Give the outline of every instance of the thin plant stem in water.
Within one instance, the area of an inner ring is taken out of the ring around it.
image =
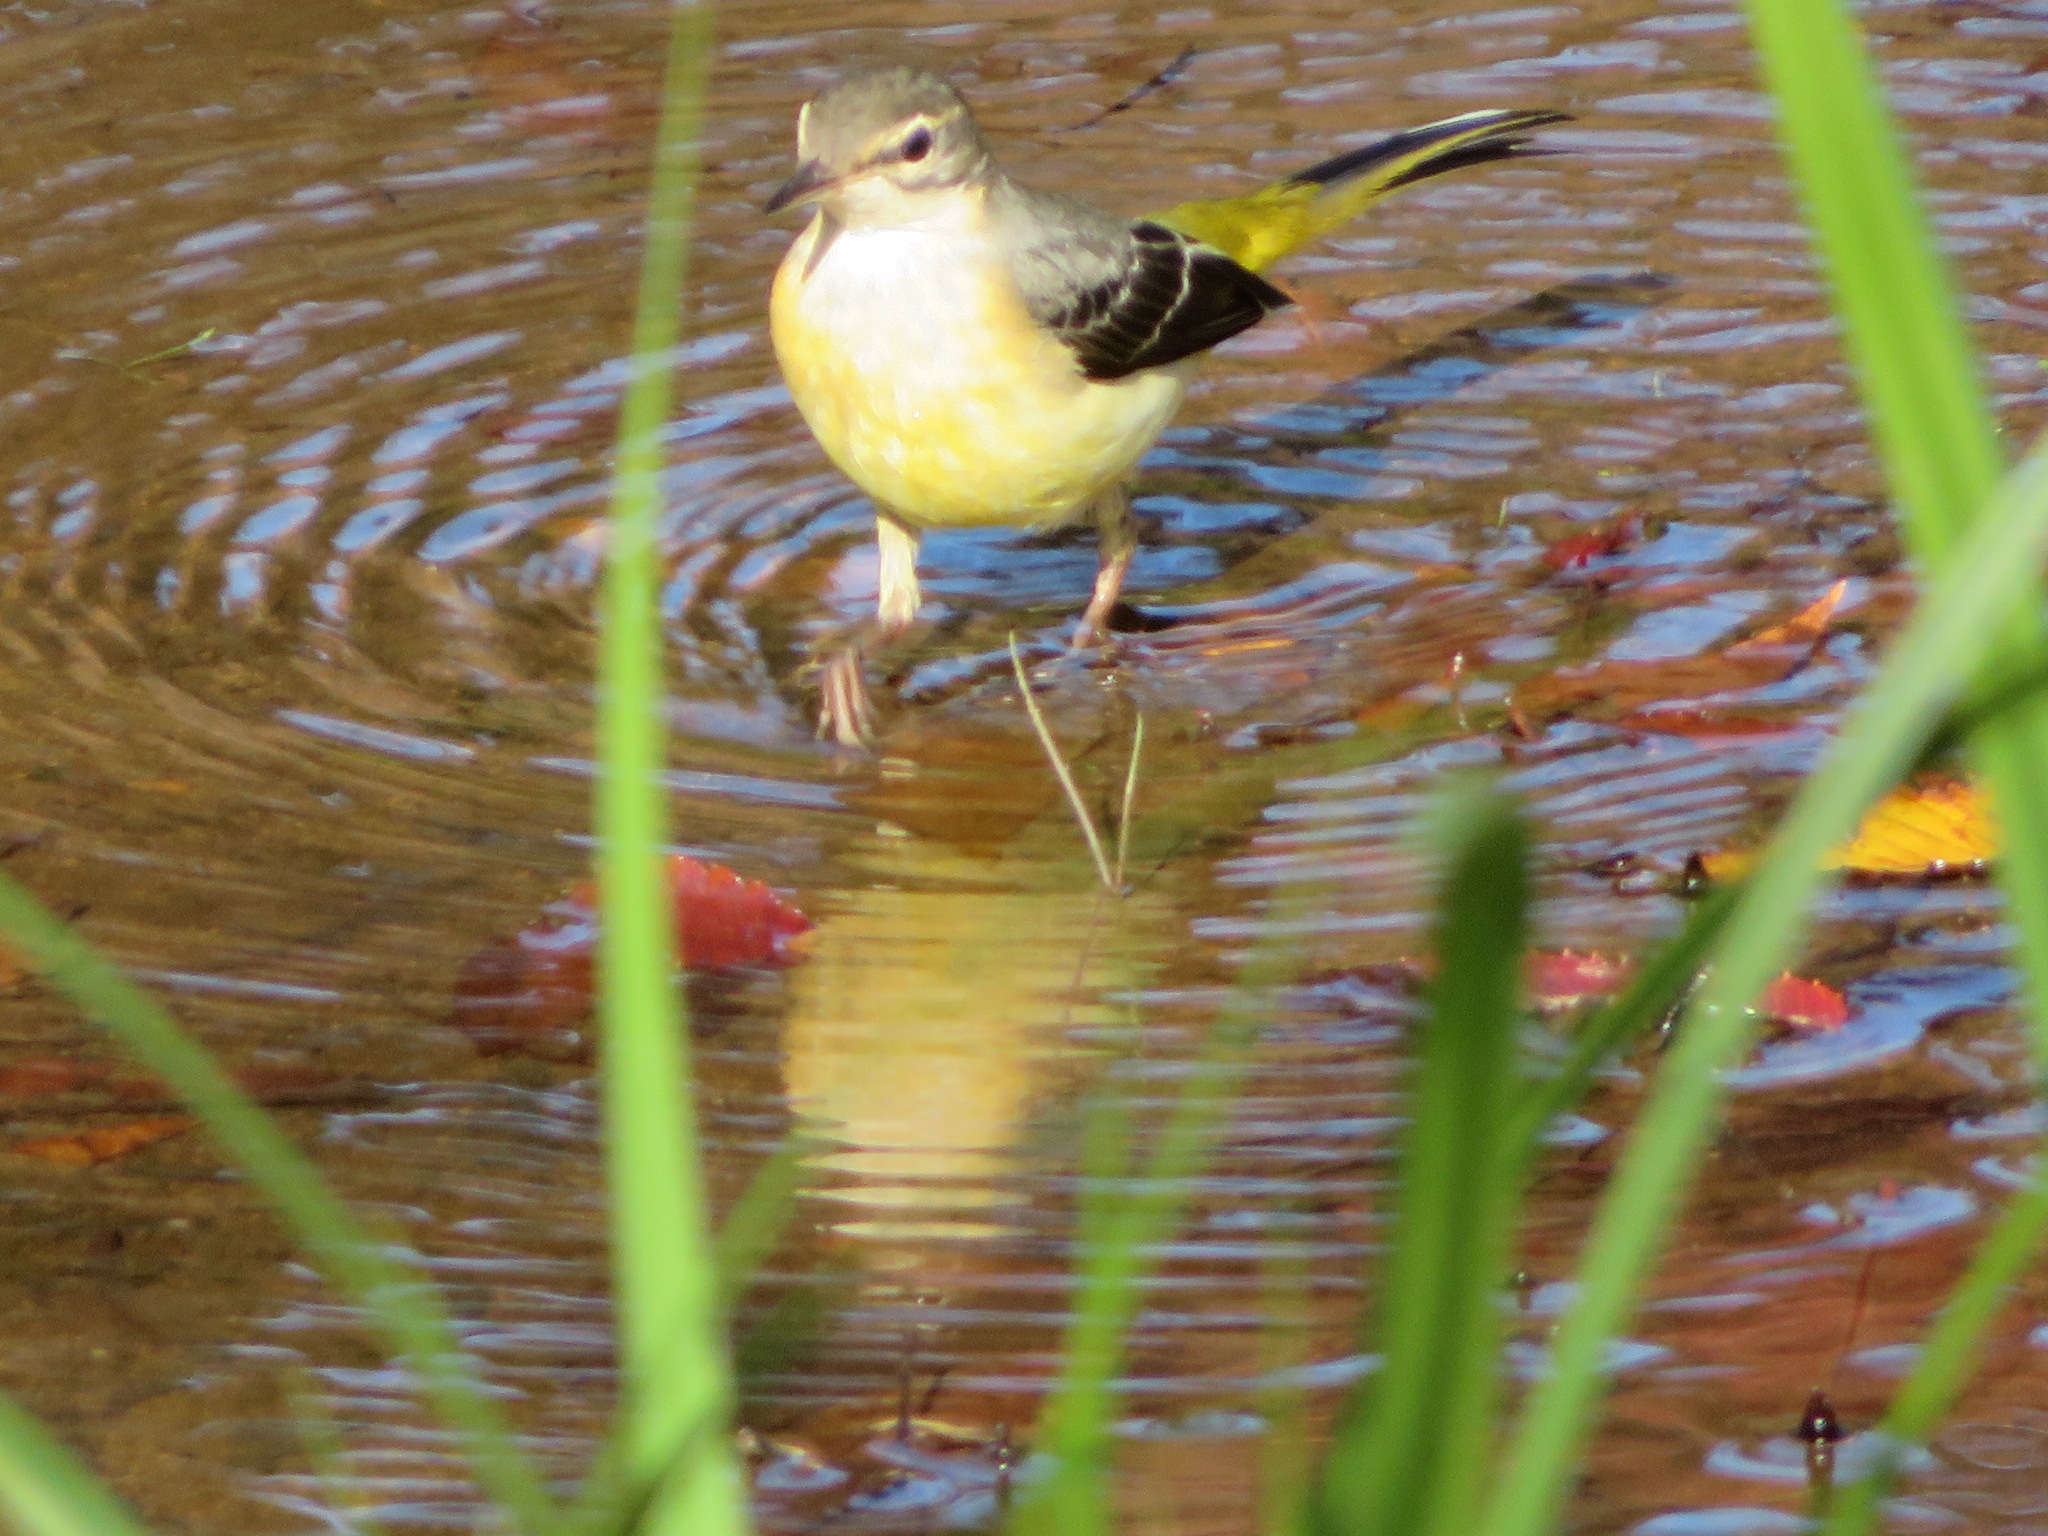
[[[1135,717],[1132,742],[1120,807],[1114,866],[1114,890],[1121,893],[1126,887],[1129,849],[1145,734],[1145,718],[1140,710]]]
[[[1009,637],[1008,648],[1026,712],[1066,797],[1086,842],[1103,887],[1114,895],[1120,890],[1120,883],[1104,849],[1101,838],[1070,769],[1045,719],[1023,663],[1016,638],[1013,632]]]

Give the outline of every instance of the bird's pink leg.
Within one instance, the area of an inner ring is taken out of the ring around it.
[[[1098,644],[1107,636],[1107,621],[1121,598],[1124,582],[1139,542],[1127,492],[1119,487],[1098,500],[1093,510],[1100,543],[1100,565],[1091,598],[1072,636],[1071,647],[1079,650]]]

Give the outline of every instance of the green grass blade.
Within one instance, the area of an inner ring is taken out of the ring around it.
[[[1594,1222],[1580,1269],[1578,1298],[1559,1326],[1550,1373],[1531,1392],[1512,1441],[1500,1488],[1482,1529],[1486,1536],[1537,1536],[1553,1527],[1598,1400],[1603,1348],[1627,1321],[1654,1255],[1711,1135],[1722,1095],[1721,1076],[1741,1059],[1754,1033],[1746,1007],[1791,957],[1822,879],[1818,866],[1829,850],[1850,835],[1864,809],[1909,763],[1950,700],[1993,652],[2003,627],[2033,594],[2048,527],[2048,450],[2035,454],[2007,481],[1918,609],[1821,767],[1803,789],[1742,894],[1706,980],[1674,1042]]]
[[[1750,11],[1761,62],[1779,100],[1786,151],[1801,186],[1893,491],[1903,511],[1908,539],[1926,569],[1942,570],[2001,469],[2002,453],[1984,384],[1933,228],[1914,192],[1912,172],[1853,19],[1845,6],[1806,0],[1751,0]],[[1985,722],[1974,736],[1974,759],[1992,793],[2004,853],[1997,872],[2015,925],[2037,1075],[2048,1076],[2048,795],[2048,706],[2037,697]],[[2015,1266],[2039,1250],[2046,1210],[2032,1194],[2015,1201],[1945,1308],[1887,1421],[1888,1432],[1906,1442],[1923,1438],[1961,1387]],[[2048,666],[2039,603],[2010,626],[1993,672],[1979,679],[1975,701],[1986,701]],[[1837,1528],[1864,1529],[1876,1515],[1876,1482],[1838,1506]]]
[[[821,1143],[799,1131],[787,1134],[755,1172],[726,1215],[715,1239],[715,1257],[721,1280],[721,1302],[728,1314],[785,1231],[808,1159]],[[609,1533],[625,1530],[633,1514],[633,1501],[650,1497],[645,1486],[629,1487],[626,1479],[627,1425],[616,1421],[590,1467],[567,1514],[568,1527],[576,1533]]]
[[[1531,1084],[1513,1115],[1513,1139],[1523,1147],[1525,1159],[1533,1158],[1545,1131],[1557,1117],[1574,1109],[1588,1091],[1595,1075],[1611,1055],[1669,1015],[1696,979],[1734,908],[1741,886],[1735,885],[1708,892],[1682,929],[1651,955],[1623,993],[1587,1018],[1573,1037],[1571,1049],[1554,1074]]]
[[[785,1137],[755,1172],[738,1200],[734,1202],[716,1236],[715,1255],[727,1310],[746,1289],[750,1279],[779,1245],[793,1210],[808,1159],[815,1155],[824,1143],[793,1132]]]
[[[340,1536],[386,1536],[385,1528],[367,1505],[363,1491],[347,1470],[348,1446],[344,1432],[325,1404],[316,1375],[308,1368],[297,1370],[290,1396],[291,1422],[301,1449],[314,1474],[326,1514]]]
[[[125,1503],[35,1419],[12,1400],[0,1395],[0,1517],[0,1524],[16,1536],[147,1536],[146,1530]]]
[[[1501,1336],[1500,1290],[1506,1277],[1524,1161],[1509,1112],[1519,1090],[1515,1045],[1528,907],[1528,834],[1518,816],[1489,789],[1468,789],[1440,808],[1438,846],[1447,871],[1440,902],[1430,1007],[1417,1042],[1391,1244],[1373,1330],[1381,1368],[1352,1392],[1326,1460],[1315,1529],[1330,1536],[1460,1536],[1468,1530],[1493,1439]]]
[[[1851,16],[1836,0],[1750,0],[1747,7],[1761,70],[1775,97],[1782,137],[1826,271],[1891,488],[1921,558],[1936,562],[1954,547],[2005,468],[1980,368],[1963,324],[1951,277],[1916,193],[1917,179]]]
[[[447,1323],[437,1291],[418,1273],[387,1256],[400,1242],[358,1221],[272,1119],[229,1080],[208,1052],[184,1032],[168,1013],[4,873],[0,873],[0,930],[75,1004],[172,1089],[205,1124],[217,1142],[286,1219],[322,1273],[359,1303],[389,1349],[414,1369],[434,1410],[460,1434],[481,1487],[524,1532],[551,1531],[558,1512],[533,1470],[516,1450],[496,1406],[483,1394]]]
[[[729,1431],[733,1397],[720,1274],[712,1243],[693,1103],[687,1034],[675,974],[674,920],[662,861],[665,825],[658,547],[662,445],[687,267],[706,77],[712,52],[710,7],[700,3],[680,6],[674,14],[634,330],[631,380],[623,402],[602,607],[597,734],[600,769],[595,808],[602,929],[599,945],[602,1078],[621,1383],[621,1463],[631,1507],[647,1504],[643,1531],[681,1536],[735,1536],[750,1529],[744,1484]]]
[[[1750,0],[1749,9],[1762,68],[1777,98],[1785,147],[1810,217],[1883,462],[1912,547],[1927,571],[1940,572],[2003,471],[2003,456],[1982,377],[1934,230],[1915,193],[1915,177],[1854,21],[1839,0]],[[2037,701],[1991,722],[1976,738],[1976,761],[1991,789],[2006,851],[1998,872],[2016,925],[2040,1059],[2048,1064],[2048,795],[2048,701]],[[2042,616],[2038,605],[2014,618],[1995,675],[1978,679],[1978,693],[1996,690],[2001,678],[2030,675],[2048,664]]]
[[[1824,0],[1750,0],[1750,14],[1762,65],[1778,99],[1786,145],[1829,274],[1878,445],[1915,549],[1940,581],[1836,753],[1799,804],[1810,815],[1777,843],[1788,856],[1813,860],[1827,801],[1858,777],[1896,770],[1877,705],[1906,702],[1908,678],[1939,661],[1919,648],[1938,625],[1934,609],[1970,601],[1953,580],[1958,560],[1995,565],[2002,551],[1969,530],[2000,470],[2000,452],[1983,385],[1937,245],[1915,197],[1911,170],[1847,10]],[[1708,998],[1722,1014],[1698,1012],[1668,1066],[1589,1244],[1582,1295],[1560,1338],[1557,1371],[1537,1392],[1524,1418],[1491,1530],[1497,1536],[1542,1529],[1562,1499],[1568,1466],[1587,1425],[1601,1340],[1620,1325],[1681,1185],[1659,1194],[1649,1181],[1676,1178],[1702,1145],[1718,1096],[1707,1074],[1734,1060],[1748,1034],[1734,1008],[1774,947],[1760,918],[1800,923],[1810,872],[1773,866],[1767,886],[1746,895]],[[2048,971],[2048,806],[2033,792],[2048,765],[2048,712],[2033,707],[1989,726],[1979,750],[1997,804],[2008,854],[2002,869],[2036,1000]],[[1996,653],[2009,670],[2027,671],[2039,653],[2039,615],[2010,604],[2002,636],[1970,624],[1970,657],[1978,664]],[[1996,497],[1996,515],[2017,537],[2043,490],[2038,457]],[[2034,586],[2032,545],[2018,541],[2002,552],[2019,566],[2000,590]],[[1896,717],[1891,735],[1924,729],[1916,714]]]
[[[2013,1289],[2039,1257],[2044,1232],[2048,1232],[2048,1183],[2037,1170],[2029,1187],[2009,1204],[1964,1278],[1951,1292],[1914,1369],[1880,1426],[1890,1452],[1867,1478],[1838,1493],[1824,1536],[1862,1536],[1875,1528],[1883,1500],[1895,1480],[1898,1453],[1907,1446],[1924,1445],[1954,1404],[1976,1362],[1983,1333],[2011,1299]]]
[[[1258,1536],[1304,1536],[1315,1487],[1307,1368],[1311,1365],[1311,1276],[1307,1256],[1293,1241],[1270,1244],[1261,1264],[1263,1275],[1259,1364],[1264,1383],[1257,1395],[1257,1410],[1264,1424],[1259,1442]]]
[[[1081,1284],[1063,1346],[1061,1375],[1041,1417],[1034,1448],[1051,1460],[1050,1471],[1020,1495],[1008,1527],[1013,1536],[1101,1536],[1109,1530],[1108,1466],[1115,1401],[1114,1384],[1154,1250],[1172,1234],[1187,1204],[1190,1183],[1205,1165],[1222,1120],[1237,1092],[1261,1018],[1259,1008],[1290,962],[1273,947],[1262,946],[1247,967],[1161,1127],[1150,1156],[1137,1162],[1132,1188],[1088,1193],[1077,1238]],[[1113,1166],[1128,1157],[1128,1126],[1114,1113],[1090,1118],[1089,1156]]]

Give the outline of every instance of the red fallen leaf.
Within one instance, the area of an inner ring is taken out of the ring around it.
[[[1532,953],[1525,966],[1525,981],[1532,1006],[1545,1010],[1568,1009],[1588,1000],[1610,996],[1622,988],[1633,968],[1631,962],[1590,952],[1568,950]]]
[[[96,1084],[105,1069],[62,1058],[31,1058],[0,1069],[0,1097],[23,1099],[67,1093]]]
[[[16,1142],[10,1151],[65,1166],[90,1167],[127,1155],[141,1148],[192,1129],[197,1123],[192,1117],[179,1115],[143,1119],[114,1126]]]
[[[594,998],[595,919],[587,904],[572,897],[550,904],[539,922],[476,953],[463,967],[455,987],[453,1024],[470,1035],[480,1050],[491,1054],[514,1049],[531,1037],[567,1028],[587,1016]]]
[[[1641,526],[1639,517],[1630,513],[1592,530],[1567,536],[1548,546],[1543,556],[1543,563],[1554,571],[1583,568],[1596,559],[1610,557],[1633,548],[1640,540]]]
[[[1817,1033],[1828,1033],[1841,1029],[1850,1018],[1850,1008],[1842,993],[1825,984],[1788,973],[1783,974],[1767,988],[1758,1005],[1758,1011],[1792,1028]]]
[[[487,1054],[514,1049],[539,1036],[569,1028],[586,1018],[593,1004],[598,921],[595,885],[586,881],[546,907],[536,923],[479,951],[464,965],[455,989],[453,1021]],[[808,917],[762,882],[746,879],[728,868],[677,855],[667,865],[686,967],[706,969],[750,965],[785,967],[802,959],[802,937],[814,927]]]
[[[815,926],[808,917],[763,882],[746,879],[728,868],[680,855],[670,858],[669,873],[679,924],[685,965],[694,969],[749,965],[787,966],[802,958],[804,946],[798,941]]]

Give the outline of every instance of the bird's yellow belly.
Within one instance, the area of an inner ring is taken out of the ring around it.
[[[1153,370],[1103,384],[1086,380],[1064,346],[1033,323],[1005,274],[981,261],[965,237],[926,230],[841,232],[814,263],[815,224],[794,245],[777,276],[771,304],[771,332],[784,376],[805,420],[835,463],[869,495],[913,525],[1050,524],[1071,518],[1128,475],[1174,414],[1185,386],[1180,369]]]

